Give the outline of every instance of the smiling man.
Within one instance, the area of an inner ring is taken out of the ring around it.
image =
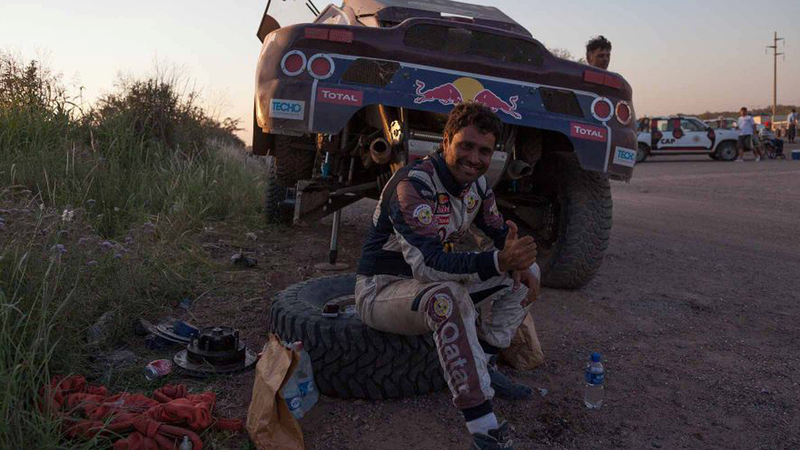
[[[497,208],[494,195],[483,176],[489,166],[495,145],[502,132],[501,120],[488,108],[478,103],[462,103],[452,109],[445,127],[442,146],[438,152],[396,172],[384,189],[373,217],[373,226],[362,251],[355,292],[358,315],[368,326],[382,331],[406,335],[433,334],[441,365],[456,406],[461,409],[473,439],[472,450],[512,449],[505,422],[499,421],[493,412],[492,398],[525,399],[532,397],[530,387],[513,382],[497,370],[496,359],[500,350],[507,347],[539,291],[538,269],[535,265],[536,245],[531,237],[518,238],[516,224],[504,221]],[[473,224],[492,241],[495,248],[482,252],[454,252],[451,247]]]

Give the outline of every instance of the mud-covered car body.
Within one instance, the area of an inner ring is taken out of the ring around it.
[[[330,5],[311,22],[280,27],[279,21],[265,12],[258,34],[263,43],[256,70],[253,153],[273,155],[276,163],[268,177],[265,207],[268,217],[308,224],[363,197],[377,198],[385,184],[400,167],[439,149],[447,115],[456,103],[474,101],[490,107],[504,123],[486,177],[495,194],[500,211],[536,239],[544,284],[555,287],[581,287],[598,271],[609,240],[612,206],[609,179],[630,180],[636,160],[637,140],[631,86],[618,74],[556,57],[520,25],[495,8],[444,0],[345,0],[341,7]]]
[[[584,169],[607,173],[614,179],[629,180],[632,174],[636,142],[630,85],[619,75],[555,57],[519,25],[496,9],[447,1],[436,2],[345,0],[341,8],[331,5],[314,22],[281,28],[266,36],[259,59],[256,80],[256,122],[264,132],[278,134],[307,133],[338,134],[351,117],[369,104],[446,114],[456,102],[472,100],[486,104],[506,123],[560,134],[568,141]],[[441,17],[447,12],[473,17],[467,22]],[[312,67],[325,73],[313,73]]]

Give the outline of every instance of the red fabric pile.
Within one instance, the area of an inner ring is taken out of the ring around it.
[[[128,435],[114,443],[114,450],[177,450],[186,435],[192,443],[192,450],[202,450],[202,442],[197,433],[209,428],[242,432],[244,422],[240,419],[223,419],[211,417],[216,398],[214,393],[189,394],[184,385],[166,385],[154,392],[152,398],[139,394],[121,393],[110,395],[104,386],[88,384],[83,376],[74,376],[63,378],[57,376],[52,379],[49,385],[41,389],[42,407],[44,411],[62,416],[65,434],[71,438],[90,438],[100,433],[111,435]]]

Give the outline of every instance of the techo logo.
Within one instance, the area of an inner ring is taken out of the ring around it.
[[[303,120],[305,103],[304,101],[300,101],[280,99],[272,99],[270,102],[270,117],[298,120]]]
[[[616,147],[615,154],[613,162],[616,164],[632,167],[635,165],[637,152],[633,150],[620,147]]]

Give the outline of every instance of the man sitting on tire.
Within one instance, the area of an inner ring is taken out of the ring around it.
[[[472,449],[511,449],[506,422],[499,422],[492,409],[492,397],[526,399],[532,396],[529,386],[514,383],[496,369],[498,351],[509,346],[512,338],[539,292],[538,269],[535,265],[536,245],[530,236],[519,238],[514,222],[504,222],[497,208],[494,195],[483,176],[489,166],[494,147],[502,130],[501,120],[488,108],[478,103],[462,103],[453,108],[445,127],[442,148],[436,153],[398,171],[384,189],[373,217],[373,226],[362,251],[355,291],[358,314],[367,325],[381,331],[406,335],[417,335],[432,332],[442,367],[456,406],[461,409],[473,439]],[[473,224],[491,239],[496,249],[482,252],[451,252],[453,243],[466,233]],[[476,304],[485,314],[476,313]]]

